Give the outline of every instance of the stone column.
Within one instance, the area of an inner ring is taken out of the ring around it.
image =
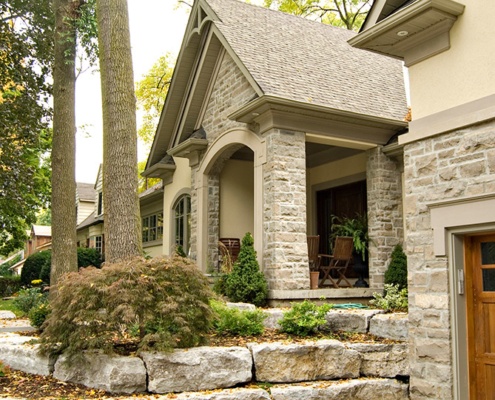
[[[271,290],[284,290],[309,289],[309,273],[306,234],[306,176],[305,153],[305,133],[276,129],[271,129],[264,134],[267,146],[267,161],[263,168],[263,216],[264,246],[263,250],[264,272]]]
[[[216,270],[218,262],[218,252],[219,230],[219,213],[220,209],[219,198],[219,173],[215,174],[208,175],[208,249],[208,263],[207,272],[212,269]]]
[[[370,287],[376,289],[383,288],[384,274],[388,266],[390,256],[395,245],[403,242],[402,187],[401,170],[398,163],[383,153],[383,147],[380,146],[367,151],[368,158],[367,163],[367,196],[369,244],[369,271]]]

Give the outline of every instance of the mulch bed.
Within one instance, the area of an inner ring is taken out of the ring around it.
[[[116,397],[101,390],[91,389],[84,386],[60,381],[52,377],[33,375],[3,367],[5,368],[0,368],[0,398],[52,399],[106,399],[110,398],[117,399],[125,397]],[[243,337],[212,334],[208,337],[209,346],[245,346],[249,343],[281,342],[286,343],[301,343],[309,340],[328,339],[335,339],[348,342],[383,343],[398,343],[391,340],[379,338],[369,334],[345,333],[320,334],[306,338],[290,336],[271,329],[266,329],[264,334],[259,336]],[[136,344],[132,342],[120,343],[117,347],[117,352],[121,354],[133,354],[136,350]],[[152,399],[159,396],[145,394],[141,395],[126,396],[125,398],[131,397]]]

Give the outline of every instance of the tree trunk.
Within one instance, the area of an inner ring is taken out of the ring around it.
[[[136,105],[134,89],[132,61],[127,4],[127,0],[97,0],[98,33],[103,112],[103,192],[105,223],[105,259],[109,262],[114,262],[142,254],[142,249],[138,195],[136,114]]]
[[[75,164],[75,72],[74,68],[75,60],[75,31],[73,25],[69,22],[70,18],[74,18],[79,4],[71,0],[53,0],[53,9],[55,16],[55,32],[53,78],[53,104],[54,108],[53,119],[52,165],[52,264],[50,277],[51,285],[55,285],[62,274],[77,270],[76,227],[76,203]]]

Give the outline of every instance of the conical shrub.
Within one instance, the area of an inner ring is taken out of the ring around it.
[[[399,244],[394,247],[391,256],[391,261],[387,270],[384,277],[385,284],[399,285],[399,289],[407,288],[407,257],[403,250],[402,246]]]

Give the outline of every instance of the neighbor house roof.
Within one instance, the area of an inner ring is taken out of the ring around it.
[[[103,215],[96,216],[96,212],[94,210],[91,214],[78,225],[77,224],[76,230],[78,231],[84,228],[102,223],[104,222],[104,218]]]
[[[357,33],[345,29],[327,25],[314,21],[234,0],[206,0],[217,17],[214,23],[265,94],[305,103],[310,103],[346,111],[386,118],[402,120],[407,112],[402,66],[400,61],[354,48],[346,42]]]
[[[51,237],[51,226],[33,225],[32,226],[32,230],[34,234],[34,235],[39,236]]]
[[[94,183],[87,183],[77,182],[76,185],[77,195],[80,201],[94,202],[95,200],[95,192]]]

